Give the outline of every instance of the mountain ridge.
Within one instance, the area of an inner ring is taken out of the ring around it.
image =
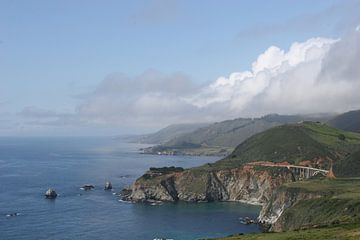
[[[289,123],[295,123],[306,120],[313,121],[318,121],[325,122],[332,116],[328,114],[318,115],[288,115],[270,114],[259,118],[240,118],[218,122],[209,125],[184,134],[176,137],[162,144],[145,149],[145,153],[156,154],[161,154],[196,155],[218,155],[223,156],[227,155],[238,145],[250,137],[257,133],[264,131],[273,127]]]
[[[332,119],[328,121],[328,124],[333,127],[348,131],[360,132],[360,110],[353,110],[338,115]]]

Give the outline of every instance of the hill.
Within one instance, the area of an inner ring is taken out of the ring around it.
[[[211,123],[197,123],[189,124],[191,123],[187,124],[176,124],[170,125],[154,133],[137,136],[132,136],[127,138],[127,141],[132,142],[147,144],[162,144],[182,135],[188,133],[192,132],[200,128],[208,126]]]
[[[250,234],[236,234],[232,236],[221,238],[221,240],[315,240],[313,239],[322,240],[358,240],[360,234],[359,230],[360,228],[360,224],[359,223],[355,224],[348,224],[328,226],[326,227],[322,226],[320,227],[307,229],[277,233],[272,233]]]
[[[360,132],[360,110],[356,110],[354,111],[350,111],[339,115],[335,117],[328,122],[329,125],[333,127],[348,131]]]
[[[173,171],[174,167],[152,170],[148,171],[133,184],[121,192],[121,199],[128,201],[140,202],[163,201],[187,201],[191,202],[206,201],[238,201],[261,205],[262,207],[258,220],[272,231],[280,232],[319,226],[328,226],[360,222],[360,178],[349,179],[348,176],[360,177],[360,133],[348,132],[334,128],[322,123],[310,122],[303,122],[278,126],[257,134],[251,137],[236,147],[232,154],[221,160],[198,167]],[[278,167],[275,163],[287,163],[329,170],[332,166],[336,176],[343,176],[348,178],[329,179],[319,175],[300,176],[304,172],[285,167]],[[271,165],[259,165],[259,161],[271,162]]]
[[[164,154],[176,154],[205,155],[227,155],[238,145],[248,138],[257,133],[264,131],[273,127],[289,123],[296,123],[304,120],[319,121],[325,121],[330,115],[316,115],[318,116],[308,115],[304,116],[300,115],[284,115],[273,114],[258,118],[241,118],[219,122],[198,129],[194,131],[176,137],[158,146],[147,149],[147,153],[156,153],[160,152]]]
[[[314,193],[316,197],[310,198],[304,197],[285,210],[274,225],[275,230],[281,231],[279,233],[269,233],[241,235],[223,238],[225,240],[240,240],[263,239],[300,239],[304,240],[311,239],[320,239],[324,240],[333,239],[359,239],[360,233],[360,179],[352,178],[345,178],[332,180],[326,179],[287,183],[280,187],[279,192],[287,193],[287,195],[298,196],[309,196]],[[274,197],[272,200],[277,201]]]
[[[236,147],[234,151],[226,158],[217,162],[212,166],[231,167],[236,167],[254,161],[287,162],[293,164],[303,164],[307,161],[310,161],[312,166],[328,169],[332,160],[339,170],[344,171],[348,169],[345,165],[350,163],[351,158],[349,156],[357,151],[360,146],[360,134],[341,130],[333,128],[325,124],[312,122],[305,122],[297,124],[289,124],[276,127],[255,135]],[[354,166],[360,163],[353,160],[350,166]],[[347,170],[352,172],[352,169]]]

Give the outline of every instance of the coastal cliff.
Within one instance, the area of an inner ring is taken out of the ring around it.
[[[225,169],[214,171],[199,169],[168,171],[163,172],[156,169],[148,171],[131,186],[121,192],[122,200],[137,202],[148,202],[167,201],[171,202],[182,201],[194,202],[213,201],[236,201],[263,206],[258,218],[258,222],[263,224],[265,230],[279,232],[319,226],[325,226],[343,223],[353,223],[360,220],[360,185],[358,179],[342,179],[338,180],[324,179],[316,179],[305,181],[295,181],[293,173],[286,168],[261,168],[245,165],[247,166],[231,169]]]
[[[272,168],[268,168],[258,169],[254,166],[244,166],[239,168],[215,170],[194,169],[170,172],[168,171],[162,172],[155,169],[147,171],[143,176],[136,180],[134,184],[128,188],[123,190],[121,194],[122,200],[137,202],[168,201],[174,202],[179,201],[199,202],[200,201],[238,201],[253,204],[262,205],[263,207],[259,220],[272,223],[279,217],[285,203],[279,202],[270,209],[269,204],[273,198],[273,194],[277,192],[278,187],[284,183],[294,181],[294,177],[291,171],[285,168],[280,169]]]
[[[320,171],[305,175],[303,170],[290,170],[290,165],[317,169],[323,171],[330,168],[334,165],[335,174],[358,176],[359,163],[357,153],[360,147],[360,134],[338,130],[320,123],[305,122],[303,123],[280,126],[255,135],[241,144],[227,157],[214,163],[204,165],[196,168],[186,169],[172,167],[168,168],[153,168],[135,181],[133,185],[121,192],[121,198],[126,201],[141,202],[168,201],[172,202],[181,201],[197,202],[204,201],[237,201],[263,206],[258,219],[262,223],[269,226],[271,231],[283,231],[327,224],[351,222],[360,215],[360,204],[357,195],[353,193],[358,191],[350,180],[343,182],[332,179],[328,180],[318,175]],[[347,193],[342,195],[345,188]],[[355,186],[360,186],[357,181]],[[356,215],[352,215],[355,210]]]
[[[150,170],[141,177],[129,188],[123,190],[121,195],[123,200],[138,202],[145,201],[188,201],[192,202],[205,201],[241,201],[249,203],[262,205],[269,201],[272,195],[273,190],[285,182],[293,181],[293,175],[288,169],[274,169],[273,171],[265,170],[257,170],[253,167],[246,166],[232,169],[214,170],[192,169],[179,172],[163,173]]]
[[[360,220],[360,182],[358,178],[344,178],[340,179],[318,179],[307,181],[287,183],[279,187],[272,197],[267,205],[263,209],[260,216],[264,221],[271,222],[271,216],[277,216],[276,221],[272,222],[270,231],[278,232],[312,228],[322,226],[332,226],[342,224],[347,224],[358,223]],[[282,213],[276,214],[278,210]]]
[[[285,222],[283,217],[283,213],[288,209],[301,202],[306,200],[320,198],[322,194],[297,191],[292,191],[285,188],[280,187],[274,191],[269,201],[264,204],[258,218],[259,221],[268,225],[270,231],[280,232],[281,231],[287,230],[289,223]]]

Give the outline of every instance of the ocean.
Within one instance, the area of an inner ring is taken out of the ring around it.
[[[259,212],[259,207],[245,204],[224,202],[216,203],[167,203],[162,205],[154,206],[147,204],[136,204],[119,201],[115,193],[129,185],[151,167],[173,166],[190,167],[216,161],[216,157],[169,156],[145,155],[138,152],[143,145],[126,143],[118,139],[102,137],[54,137],[50,138],[42,137],[30,137],[26,138],[10,137],[1,137],[0,142],[0,240],[15,239],[78,239],[112,239],[151,240],[158,238],[181,240],[188,240],[211,237],[219,237],[237,233],[259,232],[258,225],[243,225],[238,219],[242,217],[256,218]],[[50,187],[55,189],[59,195],[55,200],[45,199],[44,193]],[[84,191],[79,188],[85,184],[93,184],[96,189],[89,191]],[[111,181],[114,189],[110,191],[103,191],[105,181]]]

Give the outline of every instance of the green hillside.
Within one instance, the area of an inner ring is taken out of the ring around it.
[[[319,180],[303,181],[288,183],[282,186],[279,190],[291,193],[317,193],[319,197],[311,199],[306,199],[302,200],[293,206],[286,209],[278,220],[282,227],[286,232],[276,233],[248,234],[224,238],[224,240],[234,240],[293,239],[305,240],[316,239],[326,240],[331,239],[360,239],[360,178],[345,178],[332,180],[328,179]]]
[[[313,116],[309,115],[305,116],[299,115],[284,115],[272,114],[259,118],[241,118],[215,123],[205,127],[200,128],[192,132],[180,135],[158,146],[149,149],[148,153],[169,152],[180,154],[188,154],[195,155],[202,154],[206,155],[216,153],[219,155],[227,155],[238,145],[250,137],[257,133],[264,131],[273,127],[289,123],[296,123],[303,120],[326,121],[329,115],[323,115]]]
[[[290,231],[279,233],[272,233],[252,234],[248,234],[242,235],[240,234],[220,239],[225,240],[315,240],[313,239],[320,240],[358,240],[360,237],[360,223],[356,224],[350,224],[338,225],[323,227],[313,228],[304,230]]]
[[[333,127],[348,131],[360,132],[360,110],[356,110],[354,111],[350,111],[339,115],[329,121],[328,124]]]
[[[322,159],[322,167],[328,168],[330,163],[330,159],[342,166],[350,155],[360,148],[360,133],[347,132],[333,128],[321,123],[307,122],[296,124],[290,124],[276,127],[255,135],[238,146],[228,157],[212,165],[215,167],[233,167],[242,165],[249,162],[256,161],[288,162],[293,164],[297,164],[301,161],[308,160],[317,160]]]
[[[334,167],[334,171],[338,177],[353,177],[360,176],[360,151],[358,151],[350,155],[346,158],[335,163]]]

